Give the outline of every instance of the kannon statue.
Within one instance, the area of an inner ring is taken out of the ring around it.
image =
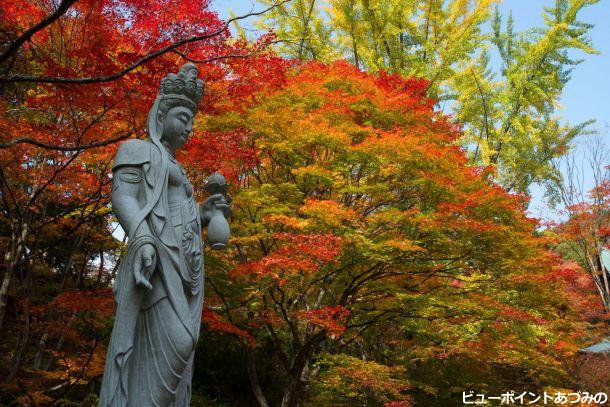
[[[175,156],[176,151],[184,146],[192,129],[193,119],[204,93],[204,82],[198,78],[198,68],[188,62],[175,74],[170,74],[161,81],[160,91],[148,115],[147,127],[149,138],[145,140],[133,139],[123,143],[116,154],[113,170],[112,201],[113,210],[129,239],[125,253],[121,260],[114,287],[117,310],[107,355],[99,406],[188,406],[190,402],[193,359],[200,328],[204,291],[204,269],[201,230],[212,221],[207,235],[214,248],[223,248],[228,238],[228,225],[225,218],[229,216],[230,208],[225,198],[226,184],[220,174],[214,174],[214,193],[200,207],[194,198],[193,187]]]

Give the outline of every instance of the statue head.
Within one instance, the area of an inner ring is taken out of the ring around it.
[[[161,141],[174,150],[181,148],[186,142],[192,129],[193,119],[197,111],[197,107],[204,94],[204,82],[198,78],[198,68],[193,63],[187,63],[182,66],[177,74],[171,73],[166,77],[162,79],[158,96],[149,114],[148,127],[149,136],[155,141]]]

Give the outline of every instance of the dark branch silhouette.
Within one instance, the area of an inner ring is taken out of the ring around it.
[[[184,52],[175,49],[171,51],[175,53],[187,61],[194,63],[203,64],[217,61],[226,59],[241,58],[246,58],[254,55],[266,49],[266,46],[274,43],[274,41],[270,41],[264,43],[260,46],[254,49],[250,52],[242,54],[234,54],[222,55],[214,57],[207,58],[203,60],[195,59],[190,57]]]
[[[85,84],[109,82],[119,79],[137,68],[154,59],[167,53],[175,50],[179,47],[188,44],[198,42],[218,36],[228,29],[231,23],[254,16],[261,15],[292,0],[284,0],[258,12],[253,12],[240,16],[234,17],[229,19],[217,30],[207,34],[197,35],[177,41],[164,47],[141,58],[131,65],[116,73],[107,76],[79,78],[77,77],[52,77],[23,75],[19,74],[0,77],[0,82],[10,83],[21,82],[54,83],[62,83]]]
[[[26,42],[30,40],[33,35],[51,24],[67,12],[70,7],[78,0],[63,0],[55,11],[44,19],[27,30],[19,37],[15,40],[11,42],[10,46],[0,55],[0,63],[6,60],[16,53],[19,48]]]
[[[42,142],[31,138],[17,138],[5,143],[0,144],[0,149],[5,149],[15,145],[24,143],[33,145],[44,149],[62,151],[78,151],[90,149],[108,145],[127,139],[133,134],[133,132],[129,132],[111,139],[100,141],[88,144],[68,146],[64,146]]]

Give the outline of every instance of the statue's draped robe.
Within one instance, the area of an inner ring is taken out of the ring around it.
[[[184,201],[170,205],[168,201],[169,167],[177,164],[158,143],[140,140],[130,140],[122,145],[115,159],[114,170],[124,166],[141,169],[128,182],[139,182],[140,209],[129,229],[129,241],[118,271],[115,283],[116,317],[108,350],[99,406],[189,406],[193,356],[200,328],[203,294],[203,258],[200,233],[201,229],[198,207],[192,195]],[[149,279],[154,288],[150,291],[135,284],[134,263],[140,260],[137,255],[139,249],[149,242],[156,249],[156,267]]]

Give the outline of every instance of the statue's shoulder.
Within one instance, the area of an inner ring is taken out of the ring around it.
[[[121,144],[115,156],[113,170],[121,166],[137,166],[151,161],[151,152],[153,145],[150,141],[138,139],[129,139]]]

